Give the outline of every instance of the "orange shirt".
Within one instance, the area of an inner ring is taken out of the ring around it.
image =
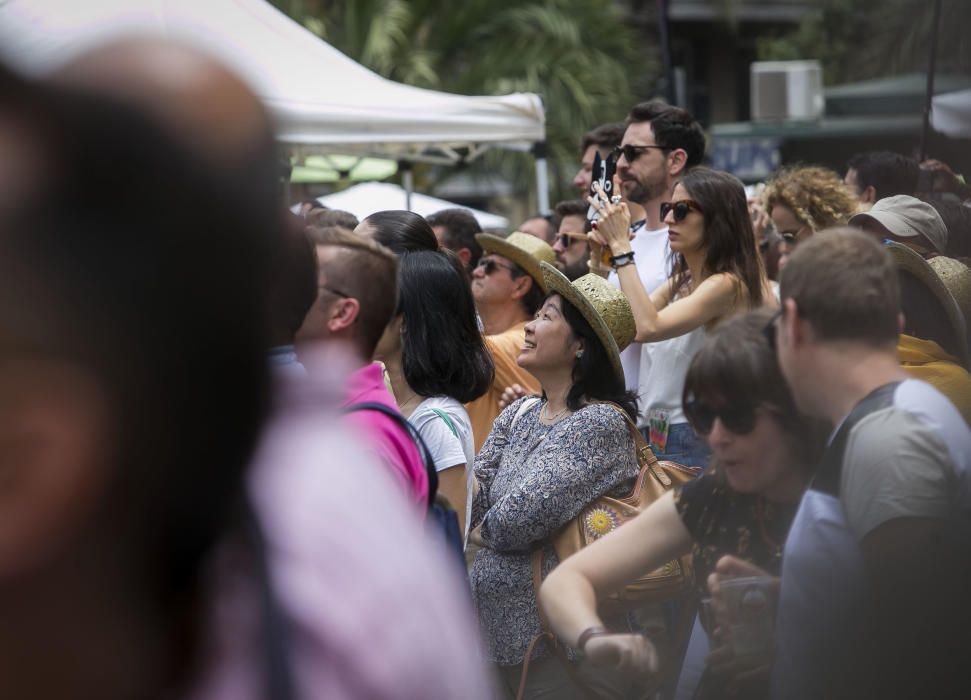
[[[950,399],[971,427],[971,375],[958,363],[956,359],[947,353],[935,342],[901,334],[898,341],[898,356],[905,371],[915,378],[927,382]]]
[[[522,350],[524,339],[524,328],[527,322],[523,321],[498,334],[485,336],[484,340],[492,356],[495,366],[495,378],[486,393],[482,396],[466,405],[473,431],[474,449],[478,453],[492,429],[493,422],[500,412],[498,403],[504,390],[513,384],[518,383],[530,393],[539,393],[540,385],[534,377],[519,366],[516,361]]]

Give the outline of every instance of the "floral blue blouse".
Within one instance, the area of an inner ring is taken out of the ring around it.
[[[549,427],[538,420],[543,401],[534,402],[511,426],[524,398],[510,405],[500,415],[474,463],[474,473],[480,487],[472,506],[472,528],[481,524],[481,538],[489,546],[478,551],[470,572],[471,586],[490,661],[506,666],[521,663],[530,640],[541,631],[532,577],[531,552],[541,545],[544,549],[543,568],[544,577],[558,562],[550,540],[590,502],[604,494],[621,495],[627,492],[638,472],[634,443],[623,417],[613,408],[600,404],[589,405]],[[543,645],[538,645],[537,657],[550,653]]]

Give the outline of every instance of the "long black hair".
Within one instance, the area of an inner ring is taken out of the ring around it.
[[[577,308],[561,296],[563,315],[574,335],[579,339],[583,340],[584,350],[575,363],[572,375],[572,385],[567,395],[566,404],[571,411],[575,411],[582,407],[584,400],[609,401],[620,405],[635,423],[638,415],[636,393],[627,391],[623,378],[616,374],[607,352],[594,330]]]
[[[740,290],[747,291],[747,308],[757,308],[763,301],[764,267],[757,248],[743,184],[733,175],[699,166],[689,171],[679,183],[701,210],[704,218],[703,244],[706,248],[703,274],[730,273],[738,280]],[[688,283],[689,269],[683,254],[674,254],[672,261],[673,290],[678,293]],[[696,286],[702,280],[692,280]]]
[[[403,314],[402,337],[402,366],[405,380],[416,393],[423,396],[446,395],[465,404],[483,395],[493,381],[495,371],[493,362],[477,325],[474,303],[463,264],[455,255],[447,251],[418,251],[403,254],[400,259],[398,312]]]

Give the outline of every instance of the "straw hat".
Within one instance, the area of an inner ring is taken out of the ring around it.
[[[963,298],[963,308],[967,310],[971,295],[971,271],[958,261],[940,256],[927,261],[919,254],[908,247],[898,243],[888,242],[887,247],[897,267],[911,274],[934,294],[945,312],[957,338],[959,346],[959,360],[963,366],[969,367],[969,355],[966,314],[962,312],[952,288]],[[944,275],[937,271],[942,270]]]
[[[605,349],[618,379],[624,384],[624,374],[619,353],[634,340],[636,333],[635,321],[629,302],[623,293],[598,275],[587,274],[572,282],[551,264],[544,262],[541,266],[548,292],[559,294],[576,308],[591,326]]]
[[[548,291],[540,265],[541,261],[552,265],[556,258],[555,253],[550,245],[544,241],[532,235],[520,232],[515,232],[504,238],[490,234],[482,233],[475,236],[476,240],[486,253],[495,253],[507,258],[524,270],[538,283],[544,292]]]

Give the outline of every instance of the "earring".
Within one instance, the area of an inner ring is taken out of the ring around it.
[[[582,349],[581,351],[577,351],[575,356],[578,360],[582,358],[583,354],[583,353]]]

